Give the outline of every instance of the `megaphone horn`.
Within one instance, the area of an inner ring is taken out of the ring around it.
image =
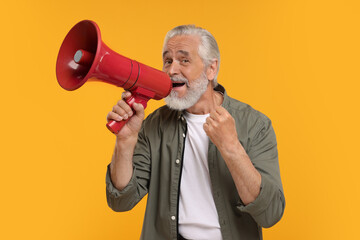
[[[133,103],[141,103],[145,109],[149,99],[154,99],[159,100],[165,97],[170,93],[172,86],[171,80],[166,73],[125,57],[113,51],[102,42],[99,28],[97,24],[90,20],[85,20],[76,24],[69,32],[66,36],[60,48],[56,65],[56,75],[60,86],[69,91],[77,89],[90,79],[95,81],[99,80],[125,89],[132,93],[132,97],[126,100],[131,107]],[[119,122],[111,121],[107,124],[108,129],[114,133],[118,133],[128,120]]]

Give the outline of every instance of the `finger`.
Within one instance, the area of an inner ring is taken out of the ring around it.
[[[214,111],[211,111],[210,113],[210,117],[214,120],[218,120],[220,116],[218,112]]]
[[[208,117],[207,117],[205,121],[205,124],[210,124],[210,119],[212,118]]]
[[[109,112],[107,116],[107,122],[112,121],[110,120],[119,121],[123,120],[123,118],[121,116],[114,112]]]
[[[209,125],[206,123],[204,123],[203,126],[203,128],[206,134],[207,134],[209,129]]]
[[[125,112],[128,116],[132,116],[133,114],[133,112],[131,108],[124,100],[120,100],[117,104],[116,106],[117,106],[124,110]],[[122,115],[121,113],[120,115]]]
[[[216,127],[217,125],[216,121],[210,117],[207,117],[206,120],[206,122],[204,123],[208,124],[209,127]]]
[[[218,119],[217,117],[218,122],[224,122],[230,119],[234,119],[233,118],[229,112],[224,108],[220,106],[221,107],[217,107],[216,109],[217,115],[218,113]]]
[[[121,97],[122,99],[126,99],[130,97],[131,96],[131,92],[127,91],[126,91],[122,93]]]
[[[207,123],[204,123],[203,126],[204,132],[205,130],[206,135],[210,137],[212,134],[213,129],[212,126]]]
[[[115,105],[113,108],[113,112],[119,115],[123,118],[128,117],[128,115],[126,111],[118,105]]]
[[[217,106],[215,109],[216,112],[220,115],[222,115],[228,113],[228,111],[224,108],[221,106]]]
[[[138,103],[134,103],[133,106],[133,107],[135,111],[136,116],[140,117],[142,120],[144,117],[144,109],[143,105]]]

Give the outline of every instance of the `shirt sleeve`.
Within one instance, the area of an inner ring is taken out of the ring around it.
[[[280,175],[276,137],[270,120],[264,116],[266,118],[257,122],[254,129],[255,133],[252,138],[248,152],[248,155],[254,166],[259,172],[261,175],[261,181],[260,192],[257,198],[251,203],[245,206],[244,204],[240,204],[236,207],[242,212],[249,213],[260,226],[265,227],[271,227],[280,220],[283,214],[285,206],[285,200]]]
[[[150,176],[150,155],[149,144],[142,128],[138,136],[138,141],[135,147],[133,158],[133,173],[131,178],[128,184],[124,189],[120,190],[116,189],[112,182],[110,172],[110,164],[107,168],[106,179],[106,195],[108,204],[111,209],[118,212],[131,210],[148,192],[148,187]]]

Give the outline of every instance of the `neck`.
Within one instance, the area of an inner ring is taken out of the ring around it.
[[[223,101],[223,97],[221,93],[214,91],[214,90],[210,81],[204,94],[200,97],[199,101],[194,105],[186,110],[188,112],[192,114],[196,114],[200,115],[207,114],[214,110],[215,110],[216,107],[221,105]]]

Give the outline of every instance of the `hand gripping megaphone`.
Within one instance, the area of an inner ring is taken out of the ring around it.
[[[166,73],[125,57],[113,51],[102,42],[99,28],[95,22],[89,20],[85,20],[76,24],[69,32],[66,36],[60,48],[56,65],[56,74],[59,85],[69,91],[78,89],[88,80],[102,81],[125,89],[131,92],[132,96],[125,101],[132,107],[133,103],[141,103],[146,108],[148,100],[153,99],[159,100],[165,97],[170,93],[172,86],[171,80]],[[111,132],[118,133],[128,120],[124,120],[119,122],[113,121],[109,121],[106,125]]]

